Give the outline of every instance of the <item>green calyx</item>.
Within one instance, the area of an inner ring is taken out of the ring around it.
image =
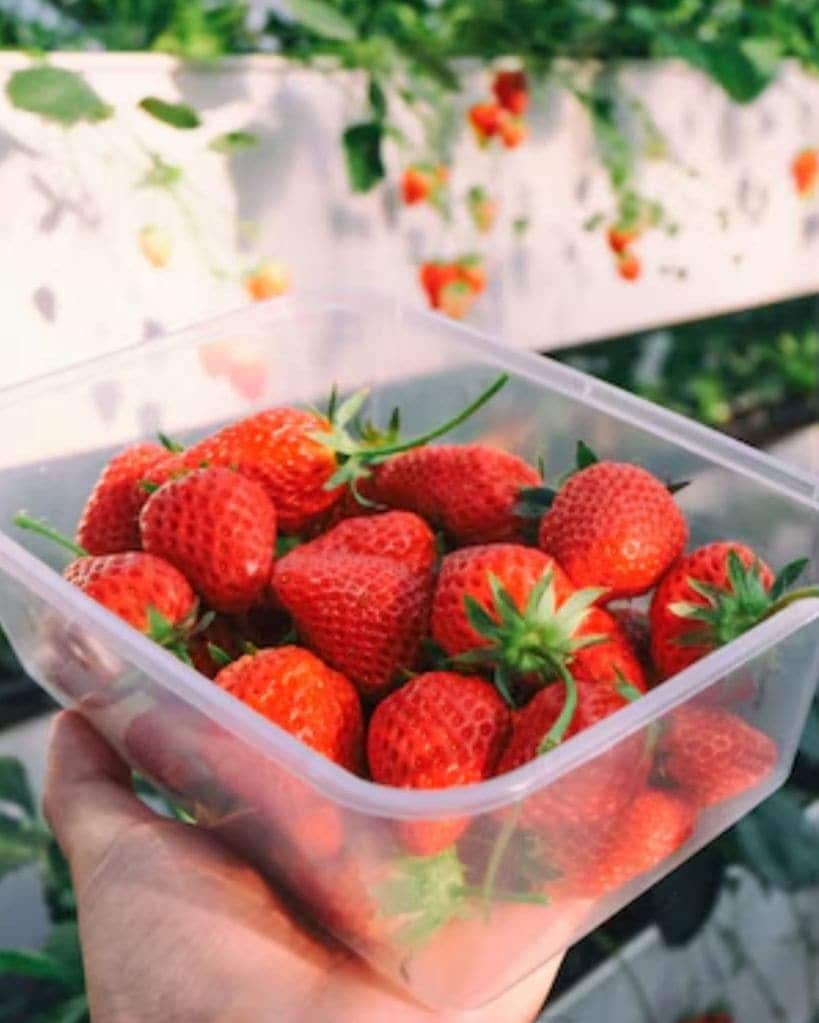
[[[549,900],[539,892],[502,890],[495,885],[498,863],[487,872],[489,884],[471,885],[466,882],[465,869],[456,849],[454,845],[433,856],[404,856],[397,861],[390,876],[376,887],[374,894],[384,916],[403,918],[396,939],[402,944],[416,949],[426,943],[435,932],[452,920],[472,918],[485,913],[491,902],[518,902],[546,904]],[[505,830],[495,843],[501,859],[505,853],[511,836]]]
[[[356,491],[354,484],[370,475],[373,467],[395,455],[426,444],[457,427],[487,403],[508,382],[508,374],[502,374],[471,403],[456,415],[431,431],[406,441],[400,441],[400,411],[394,408],[386,429],[379,429],[370,421],[361,419],[362,408],[369,393],[368,388],[358,391],[339,404],[335,388],[331,395],[326,415],[330,425],[330,433],[316,431],[309,436],[334,452],[339,467],[325,485],[325,489],[332,489],[346,484],[351,485],[354,494],[362,505],[370,506],[374,505]]]
[[[575,466],[556,480],[556,485],[552,487],[546,485],[522,488],[515,509],[517,515],[522,518],[539,520],[552,505],[561,487],[572,475],[599,462],[599,458],[591,448],[582,440],[577,440],[575,455]],[[540,471],[541,477],[545,475],[542,465]]]
[[[669,604],[669,610],[675,615],[698,624],[678,638],[679,645],[717,647],[728,643],[795,600],[819,596],[819,587],[806,587],[796,590],[789,589],[805,569],[809,559],[802,558],[788,564],[780,571],[769,591],[763,585],[761,565],[757,558],[747,567],[733,550],[728,553],[727,566],[729,586],[725,588],[702,582],[692,577],[687,578],[688,586],[705,600],[705,604],[682,601]]]
[[[149,605],[146,611],[147,625],[146,635],[186,664],[193,665],[188,649],[188,643],[196,635],[202,632],[210,626],[216,615],[212,612],[207,612],[197,620],[197,607],[195,606],[185,618],[177,623],[173,623],[153,606]],[[230,657],[214,644],[208,643],[208,650],[215,662],[222,664],[218,656],[214,656],[214,652],[227,659],[223,663],[230,663]]]
[[[511,706],[516,705],[510,690],[515,676],[536,674],[541,676],[545,684],[560,678],[566,683],[571,658],[578,650],[605,641],[604,635],[577,635],[592,605],[606,590],[599,588],[589,588],[575,592],[557,608],[553,573],[549,569],[531,590],[524,609],[519,609],[496,576],[490,574],[488,578],[493,604],[492,613],[467,594],[464,599],[465,611],[471,627],[488,641],[488,645],[461,655],[457,660],[464,664],[488,664],[494,668],[496,684],[501,694]]]

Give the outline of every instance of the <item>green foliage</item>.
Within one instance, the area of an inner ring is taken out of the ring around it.
[[[255,148],[259,142],[258,136],[250,132],[239,130],[224,133],[213,138],[207,148],[224,155],[231,155]]]
[[[381,147],[384,136],[384,128],[381,122],[374,120],[350,125],[342,134],[342,139],[349,182],[354,192],[367,192],[384,177],[385,170],[381,152]]]
[[[154,96],[148,96],[139,101],[138,106],[152,117],[177,129],[188,130],[198,128],[201,122],[198,115],[192,107],[186,104],[171,103]]]
[[[38,114],[47,119],[69,127],[81,121],[97,122],[105,119],[111,115],[112,111],[89,85],[79,73],[45,65],[15,71],[7,82],[6,93],[11,104],[17,108]]]

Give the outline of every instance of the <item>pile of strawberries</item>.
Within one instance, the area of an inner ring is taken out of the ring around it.
[[[481,147],[486,147],[497,137],[506,148],[516,148],[526,139],[527,128],[524,116],[529,104],[529,94],[525,72],[518,70],[502,70],[495,74],[491,88],[494,100],[473,105],[468,112],[468,118],[477,142]]]
[[[600,460],[581,442],[573,470],[544,482],[540,471],[510,452],[482,443],[429,443],[476,411],[505,383],[502,376],[466,409],[423,437],[402,441],[397,411],[383,431],[360,418],[365,392],[331,404],[326,415],[294,407],[273,407],[226,426],[185,449],[170,442],[136,444],[108,462],[85,506],[64,578],[195,667],[220,687],[346,770],[388,787],[436,789],[480,783],[534,761],[628,704],[809,590],[787,592],[805,562],[789,565],[776,578],[758,555],[738,541],[718,541],[686,552],[689,528],[669,486],[636,464]],[[524,881],[510,864],[508,829],[491,857],[484,886],[601,896],[666,859],[691,836],[699,813],[759,785],[774,768],[778,751],[771,740],[728,708],[725,696],[686,705],[525,799],[514,818],[517,865],[534,854],[541,872]],[[476,840],[469,818],[399,820],[392,832],[404,853],[452,866],[454,854]],[[312,856],[319,846],[339,855],[338,822],[320,814],[310,818]],[[18,524],[53,535],[51,528],[19,515]]]

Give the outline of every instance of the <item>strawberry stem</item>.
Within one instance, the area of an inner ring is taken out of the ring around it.
[[[557,659],[553,662],[555,669],[563,682],[565,691],[565,701],[560,714],[538,746],[538,755],[546,753],[557,746],[563,739],[567,730],[571,724],[577,708],[577,689],[575,680],[571,673],[561,660]]]
[[[814,585],[799,588],[786,593],[768,607],[764,613],[760,617],[759,621],[764,621],[794,602],[805,599],[819,598],[819,586]]]
[[[485,916],[488,916],[498,872],[505,856],[519,820],[523,804],[518,803],[507,817],[494,843],[480,890],[480,896],[483,903]]]
[[[21,510],[13,518],[13,522],[17,527],[42,536],[55,542],[78,557],[89,557],[89,551],[77,544],[54,527],[41,520],[34,519]]]

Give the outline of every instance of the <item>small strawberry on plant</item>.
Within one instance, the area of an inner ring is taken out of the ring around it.
[[[443,197],[442,193],[448,182],[449,173],[446,165],[415,164],[406,168],[402,178],[401,188],[403,200],[406,205],[412,205],[422,202],[428,202],[435,206],[440,206]]]
[[[791,173],[798,196],[803,199],[809,198],[814,194],[819,178],[819,150],[811,146],[800,151],[793,160],[791,164]]]
[[[171,239],[167,232],[162,228],[156,225],[146,225],[139,231],[138,241],[141,252],[153,268],[163,268],[168,264],[171,254]]]
[[[473,105],[468,112],[468,118],[473,130],[477,144],[484,148],[491,139],[499,134],[501,129],[502,116],[504,112],[500,104],[493,102]]]
[[[525,114],[529,101],[529,95],[526,74],[521,70],[501,70],[496,73],[492,85],[492,91],[501,107],[515,116],[520,117]]]
[[[467,195],[467,204],[470,216],[476,229],[483,234],[488,233],[495,224],[498,210],[497,202],[489,196],[484,188],[476,185],[471,187]]]
[[[504,147],[511,149],[517,148],[526,138],[528,134],[528,129],[525,121],[520,117],[515,116],[503,110],[500,119],[499,133]]]
[[[476,254],[467,254],[460,257],[456,262],[458,279],[466,283],[476,296],[485,291],[487,284],[487,273],[481,256]]]
[[[430,307],[434,309],[440,308],[442,290],[449,284],[458,280],[458,269],[456,265],[437,260],[431,260],[422,264],[419,271],[419,280],[422,288],[426,294]]]
[[[438,308],[445,315],[455,319],[462,319],[469,311],[474,303],[476,295],[472,288],[463,280],[456,280],[446,284],[441,290],[438,301]]]
[[[706,545],[679,559],[670,569],[656,590],[651,604],[652,656],[662,678],[673,675],[712,651],[736,638],[789,603],[802,598],[819,596],[819,587],[813,586],[789,591],[808,563],[808,559],[800,559],[785,566],[775,578],[769,567],[748,546],[732,541],[724,541]]]
[[[617,255],[621,255],[626,253],[632,243],[639,237],[640,233],[638,226],[634,223],[629,224],[621,223],[611,225],[608,229],[606,237],[609,248]]]
[[[635,281],[642,275],[642,265],[640,260],[633,252],[626,250],[619,254],[616,263],[617,272],[620,277],[628,281]]]
[[[246,274],[244,280],[245,287],[250,297],[255,301],[263,301],[283,294],[290,289],[291,284],[289,272],[283,263],[270,260],[264,260]]]

